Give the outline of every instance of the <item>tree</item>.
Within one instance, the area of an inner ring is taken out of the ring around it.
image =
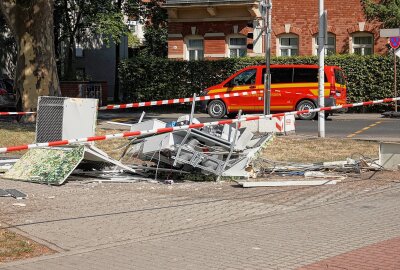
[[[376,20],[382,23],[383,28],[396,28],[400,27],[400,0],[382,0],[378,1],[374,0],[361,0],[362,5],[367,18],[369,21]]]
[[[0,3],[0,8],[9,27],[16,41],[17,47],[17,57],[15,87],[17,91],[18,108],[26,111],[36,110],[38,97],[42,95],[51,95],[56,96],[60,95],[59,80],[58,78],[55,57],[53,29],[53,0],[2,0]]]
[[[17,52],[17,50],[14,38],[10,33],[10,31],[6,24],[6,23],[0,11],[0,69],[0,79],[2,76],[9,77],[14,77],[15,71],[15,67]]]
[[[122,36],[127,32],[127,28],[123,21],[123,15],[120,7],[109,0],[63,0],[55,2],[55,6],[54,21],[57,53],[59,57],[60,66],[62,66],[62,78],[68,80],[75,80],[76,76],[74,68],[74,64],[76,48],[78,44],[84,48],[96,47],[92,44],[101,44],[103,41],[107,46],[112,41],[118,44]]]
[[[167,19],[168,17],[166,9],[162,6],[165,2],[165,0],[152,0],[148,1],[136,0],[129,0],[125,2],[124,12],[127,16],[137,18],[145,25],[144,30],[144,36],[145,37],[143,54],[150,55],[160,57],[167,57]]]

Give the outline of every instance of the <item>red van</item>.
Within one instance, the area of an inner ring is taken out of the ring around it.
[[[276,112],[286,112],[296,110],[313,109],[318,107],[318,65],[271,65],[271,111]],[[203,94],[208,95],[251,91],[264,89],[264,76],[266,68],[263,64],[258,66],[249,66],[237,72],[221,83],[210,87],[205,90]],[[225,116],[234,117],[240,109],[245,112],[259,112],[263,111],[263,93],[253,95],[216,99],[203,104],[203,110],[207,111],[210,116],[214,118],[221,118]],[[346,104],[347,89],[345,76],[341,68],[337,66],[325,66],[325,106],[330,106]],[[316,112],[299,115],[299,119],[314,119],[316,116]]]

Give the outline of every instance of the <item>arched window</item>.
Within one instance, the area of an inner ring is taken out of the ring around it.
[[[245,57],[247,54],[247,37],[243,35],[235,34],[237,35],[231,35],[227,37],[228,51],[228,55],[230,58],[239,57]]]
[[[186,48],[185,59],[188,60],[203,60],[204,58],[204,39],[202,36],[198,36],[192,35],[193,36],[189,36],[185,37],[185,42]]]
[[[364,55],[369,55],[373,54],[373,52],[374,38],[372,34],[367,32],[356,32],[358,33],[354,33],[351,37],[350,44],[350,52],[355,54]]]
[[[325,43],[325,55],[332,55],[336,54],[336,37],[334,34],[330,33],[328,33],[328,41],[326,45]],[[313,44],[314,48],[313,50],[313,54],[316,55],[318,54],[318,50],[319,44],[318,34],[313,37]]]
[[[283,34],[278,37],[278,48],[277,53],[278,51],[278,56],[294,56],[299,55],[299,38],[297,35],[293,34]]]

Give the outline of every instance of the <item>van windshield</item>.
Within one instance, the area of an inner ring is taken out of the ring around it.
[[[346,82],[345,77],[342,70],[338,69],[336,69],[334,70],[335,78],[335,82],[342,85],[346,85]]]

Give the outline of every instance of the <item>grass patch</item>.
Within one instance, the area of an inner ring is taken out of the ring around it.
[[[378,142],[349,139],[335,138],[308,138],[293,136],[287,137],[276,137],[272,143],[270,143],[263,153],[263,156],[268,159],[276,161],[299,162],[304,163],[321,162],[347,160],[345,158],[358,158],[362,155],[367,157],[374,158],[378,157],[379,146]]]
[[[0,229],[0,262],[7,262],[15,260],[24,258],[28,258],[45,254],[53,253],[53,251],[48,248],[28,239],[17,234],[4,229]]]
[[[35,125],[33,124],[14,123],[10,122],[0,122],[0,147],[12,146],[30,143],[34,142],[35,138]],[[11,153],[8,155],[15,155],[15,153]]]

